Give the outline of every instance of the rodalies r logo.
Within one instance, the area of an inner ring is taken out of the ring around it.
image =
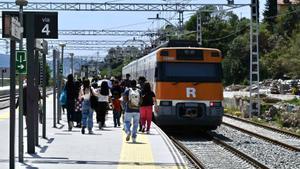
[[[196,89],[194,88],[186,88],[186,97],[189,98],[191,97],[196,98]]]

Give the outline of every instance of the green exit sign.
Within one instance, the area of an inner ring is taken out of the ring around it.
[[[16,53],[16,74],[27,74],[27,52],[24,50],[17,50]]]

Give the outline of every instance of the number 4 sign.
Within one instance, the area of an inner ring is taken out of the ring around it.
[[[35,23],[36,27],[35,32],[35,37],[49,39],[57,39],[58,37],[58,16],[56,12],[44,12],[46,13],[40,12],[42,13],[36,13],[35,16]]]
[[[49,27],[49,24],[45,24],[44,28],[42,29],[42,33],[45,33],[48,37],[50,33]]]

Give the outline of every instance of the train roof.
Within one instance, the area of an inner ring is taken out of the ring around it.
[[[169,41],[164,43],[153,49],[152,50],[151,52],[156,50],[160,48],[173,47],[200,47],[200,46],[197,41],[185,40],[171,40]]]
[[[157,47],[152,49],[150,53],[160,49],[163,48],[172,48],[176,49],[177,47],[177,49],[188,48],[198,48],[210,50],[218,50],[220,49],[213,48],[209,48],[201,47],[197,41],[185,40],[171,40]]]

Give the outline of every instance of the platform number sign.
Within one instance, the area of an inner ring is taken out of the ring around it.
[[[58,16],[56,12],[44,12],[40,13],[36,13],[35,16],[35,26],[36,24],[35,36],[36,38],[55,39],[59,38],[58,37]]]

